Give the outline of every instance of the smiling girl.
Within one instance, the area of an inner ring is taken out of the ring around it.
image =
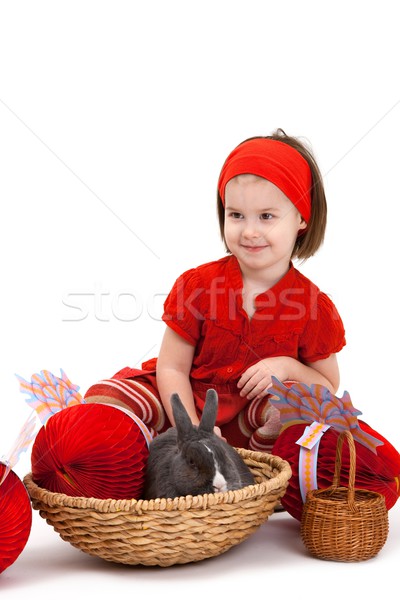
[[[215,388],[220,398],[216,431],[234,446],[270,451],[280,429],[279,413],[268,402],[272,375],[285,382],[295,381],[307,384],[322,384],[335,393],[339,384],[339,372],[336,355],[345,344],[344,328],[336,308],[328,296],[293,266],[293,258],[307,259],[317,251],[324,239],[327,210],[321,174],[312,153],[302,142],[279,130],[271,136],[251,138],[238,145],[227,158],[222,168],[218,183],[217,205],[221,235],[227,250],[227,256],[189,270],[178,278],[165,302],[163,318],[166,327],[158,358],[144,363],[142,370],[126,368],[109,380],[110,387],[118,385],[140,392],[139,386],[151,395],[152,413],[157,413],[163,429],[173,423],[170,399],[172,393],[178,392],[194,424],[199,424],[207,388]],[[129,398],[120,399],[138,413]]]

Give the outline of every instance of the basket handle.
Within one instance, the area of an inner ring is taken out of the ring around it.
[[[349,446],[350,456],[349,483],[348,481],[348,498],[347,498],[349,509],[353,511],[356,509],[355,504],[355,483],[356,461],[356,451],[353,436],[349,430],[345,430],[340,433],[338,440],[336,451],[335,470],[332,485],[328,489],[334,492],[340,485],[340,477],[342,462],[342,452],[344,440],[346,439]]]

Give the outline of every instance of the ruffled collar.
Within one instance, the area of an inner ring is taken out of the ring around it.
[[[296,277],[296,270],[292,262],[290,261],[288,270],[279,281],[275,283],[272,287],[257,295],[256,298],[262,300],[272,292],[278,294],[282,290],[290,288],[295,283]],[[234,286],[235,290],[243,290],[243,278],[239,263],[236,257],[231,254],[228,258],[228,266],[230,278]]]

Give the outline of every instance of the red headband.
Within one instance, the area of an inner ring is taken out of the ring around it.
[[[218,183],[218,189],[223,205],[225,205],[225,187],[228,181],[239,174],[253,174],[269,180],[281,190],[297,208],[304,220],[308,223],[311,215],[311,198],[312,176],[308,162],[300,153],[287,143],[266,138],[255,138],[242,143],[233,150],[226,160],[222,168]]]

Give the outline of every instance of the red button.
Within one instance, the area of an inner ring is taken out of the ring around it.
[[[227,370],[228,373],[230,373],[234,370],[233,369],[232,367],[228,367]]]

